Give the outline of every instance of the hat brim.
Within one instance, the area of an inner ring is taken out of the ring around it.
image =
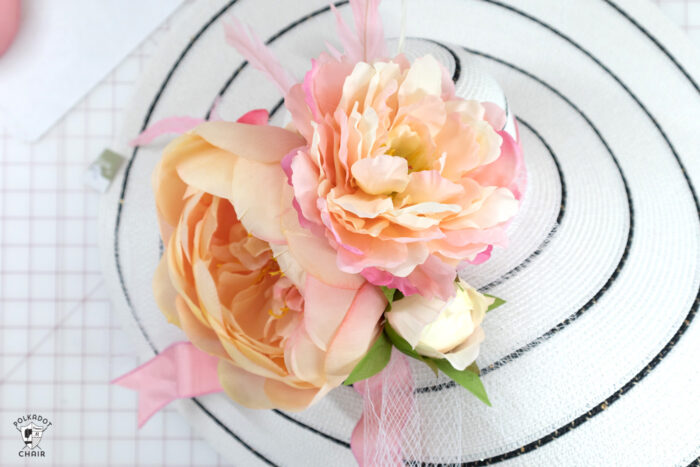
[[[700,329],[694,320],[698,304],[700,229],[696,188],[700,174],[698,118],[700,114],[700,63],[691,44],[650,5],[626,0],[504,2],[453,0],[434,5],[427,1],[409,2],[407,35],[435,40],[419,46],[437,55],[454,72],[459,66],[458,93],[474,89],[472,66],[482,67],[500,84],[508,98],[509,109],[517,118],[528,171],[528,186],[521,211],[510,227],[510,247],[495,251],[490,261],[464,271],[465,280],[509,302],[488,315],[483,327],[487,337],[478,360],[493,407],[485,407],[466,392],[414,365],[425,440],[418,461],[484,463],[508,460],[516,464],[652,465],[688,463],[700,454],[700,412],[691,410],[700,398]],[[223,97],[219,113],[231,120],[253,108],[276,109],[271,123],[281,124],[284,118],[277,91],[225,44],[221,23],[232,13],[250,24],[298,78],[336,32],[325,0],[285,3],[269,1],[239,2],[201,2],[188,7],[157,53],[126,116],[121,151],[132,156],[101,201],[100,240],[103,267],[121,318],[148,358],[183,336],[158,313],[149,284],[161,251],[149,177],[163,147],[160,143],[129,149],[125,144],[152,122],[175,115],[207,116],[218,96]],[[245,410],[220,394],[179,402],[179,407],[197,431],[232,462],[243,464],[353,465],[348,439],[362,408],[358,394],[340,387],[303,414]],[[401,2],[387,2],[382,7],[388,37],[397,35]]]

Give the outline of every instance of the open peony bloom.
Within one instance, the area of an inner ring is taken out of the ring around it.
[[[165,253],[154,278],[154,289],[159,306],[170,322],[179,326],[197,347],[219,357],[219,375],[222,387],[233,400],[252,408],[303,409],[342,382],[369,348],[380,331],[378,326],[386,301],[381,291],[358,276],[337,270],[333,249],[299,227],[296,213],[291,207],[291,194],[280,165],[283,156],[305,142],[299,135],[272,126],[219,122],[203,124],[169,144],[153,175],[153,182]]]
[[[495,106],[455,97],[453,84],[433,56],[422,57],[410,64],[401,56],[389,61],[353,62],[323,54],[314,64],[303,82],[292,87],[286,96],[286,106],[291,113],[294,125],[306,142],[304,147],[288,156],[283,163],[290,178],[302,223],[318,235],[323,236],[336,251],[338,268],[349,273],[360,273],[372,283],[398,288],[406,295],[416,294],[447,299],[454,294],[453,283],[458,265],[464,261],[477,263],[487,259],[493,246],[506,243],[505,226],[517,211],[519,193],[516,184],[522,166],[519,147],[505,132],[499,133],[494,126],[504,120],[503,112]]]
[[[391,311],[386,313],[386,318],[393,329],[407,341],[418,354],[435,359],[447,359],[453,368],[461,371],[475,361],[479,353],[479,347],[485,337],[481,324],[489,306],[493,303],[494,299],[483,295],[460,280],[456,287],[456,295],[448,302],[437,299],[430,300],[418,295],[411,296],[394,302]]]
[[[372,283],[400,289],[406,295],[416,294],[447,299],[454,294],[453,284],[460,262],[480,263],[489,258],[493,246],[506,244],[505,226],[518,210],[523,168],[519,144],[502,130],[506,114],[494,104],[466,100],[455,96],[455,88],[445,69],[430,54],[409,63],[402,54],[389,61],[378,10],[379,0],[355,0],[350,2],[357,33],[353,33],[336,11],[339,34],[344,47],[344,56],[335,50],[319,55],[301,83],[295,84],[264,44],[237,21],[226,27],[227,39],[257,68],[264,72],[285,95],[285,106],[292,116],[292,129],[303,137],[304,144],[281,161],[294,192],[294,203],[302,225],[327,242],[336,252],[337,265],[343,272],[361,274]]]

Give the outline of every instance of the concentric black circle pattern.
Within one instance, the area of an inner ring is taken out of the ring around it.
[[[626,261],[634,234],[634,212],[631,194],[624,175],[615,156],[601,134],[590,119],[565,96],[555,88],[532,73],[484,52],[466,49],[470,52],[506,66],[528,78],[536,81],[563,100],[586,121],[603,143],[618,169],[628,198],[629,216],[629,229],[626,246],[614,271],[605,284],[583,307],[529,344],[485,367],[483,371],[484,375],[496,370],[536,346],[544,342],[571,324],[590,308],[615,280]],[[683,335],[695,317],[700,299],[700,290],[685,319],[672,338],[654,358],[629,381],[594,408],[545,436],[510,451],[489,458],[462,462],[466,466],[478,466],[492,464],[522,455],[553,441],[574,429],[612,405],[648,375],[663,359]],[[547,23],[516,8],[496,0],[481,0],[544,28],[579,51],[605,72],[630,96],[658,130],[683,173],[700,219],[700,205],[693,185],[674,146],[655,118],[627,85],[597,58],[579,44]],[[132,302],[123,276],[119,253],[120,241],[120,227],[130,172],[139,150],[136,146],[125,169],[115,221],[114,234],[114,253],[116,268],[124,298],[144,338],[156,355],[159,351],[141,322]],[[182,51],[164,79],[146,113],[141,130],[146,128],[161,97],[182,62],[204,33],[240,0],[231,0],[207,21]],[[658,48],[700,94],[698,85],[672,54],[652,35],[621,8],[610,0],[600,0],[607,4],[624,19],[632,24]],[[277,465],[270,458],[251,445],[218,418],[197,399],[193,398],[194,404],[226,433],[266,464]],[[553,238],[557,230],[553,229],[536,250],[519,265],[484,288],[491,288],[513,277],[534,260]],[[566,192],[565,180],[554,151],[536,129],[521,119],[521,124],[539,139],[552,156],[561,180],[562,208],[558,216],[558,222],[564,219]],[[308,425],[281,411],[276,412],[285,419],[329,441],[349,448],[349,443]],[[271,44],[289,31],[312,18],[329,11],[329,6],[314,11],[295,21],[269,38],[266,43]],[[219,96],[224,94],[248,63],[244,61],[234,72],[219,92]],[[447,389],[451,384],[417,388],[418,393]],[[460,70],[457,56],[450,50],[455,61],[457,78]],[[436,465],[411,459],[406,461],[411,464]],[[347,5],[347,0],[334,3],[336,7]],[[281,106],[281,101],[271,110],[275,113]]]

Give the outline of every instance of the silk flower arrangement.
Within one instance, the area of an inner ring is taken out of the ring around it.
[[[146,131],[133,142],[142,145],[164,132],[183,132],[166,147],[152,179],[164,252],[153,281],[156,300],[165,317],[184,331],[190,342],[177,344],[115,382],[140,391],[140,424],[174,398],[189,397],[221,390],[242,406],[259,409],[303,410],[341,384],[352,384],[366,399],[377,389],[378,373],[405,368],[404,354],[453,379],[485,403],[490,404],[475,362],[485,335],[480,325],[486,313],[504,302],[479,292],[457,277],[463,263],[478,264],[489,259],[493,246],[506,246],[506,227],[517,211],[525,180],[520,144],[504,131],[505,112],[494,104],[458,98],[448,72],[430,54],[410,62],[401,54],[389,56],[375,0],[350,1],[355,24],[354,33],[335,10],[343,54],[331,48],[313,60],[301,83],[294,80],[256,36],[235,20],[226,26],[226,39],[254,66],[272,80],[280,91],[292,121],[284,128],[268,125],[267,110],[253,110],[235,122],[169,118]],[[352,436],[353,451],[362,465],[371,433],[364,413]],[[413,391],[410,373],[394,379]]]

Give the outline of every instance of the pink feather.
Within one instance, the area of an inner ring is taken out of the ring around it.
[[[363,56],[362,49],[357,34],[353,34],[353,33],[336,8],[331,3],[331,8],[336,18],[336,23],[339,37],[344,50],[345,55],[352,61],[354,62],[363,61]]]
[[[257,36],[250,28],[247,28],[234,17],[230,18],[232,24],[224,23],[225,31],[227,42],[235,48],[252,66],[266,74],[279,89],[285,95],[294,83],[294,81],[290,74],[283,68],[271,51]]]
[[[129,146],[137,146],[144,145],[149,143],[158,137],[165,134],[184,134],[206,120],[192,117],[169,117],[156,122],[141,133],[134,139],[129,142]]]
[[[328,42],[325,43],[327,49],[332,57],[339,61],[341,60],[342,55],[333,45]]]
[[[330,5],[335,14],[339,36],[345,53],[351,61],[364,61],[369,62],[386,57],[386,46],[381,19],[378,11],[380,0],[350,0],[350,4],[353,14],[355,26],[354,35],[335,7]]]

